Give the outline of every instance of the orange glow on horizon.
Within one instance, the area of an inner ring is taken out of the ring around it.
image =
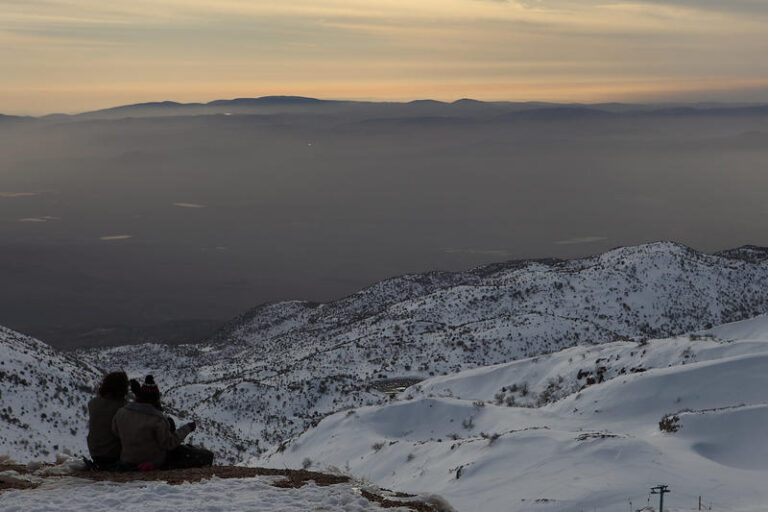
[[[281,95],[305,96],[323,99],[361,101],[408,101],[422,99],[431,99],[450,102],[463,98],[470,98],[482,101],[577,103],[622,102],[648,103],[668,101],[680,101],[687,96],[704,98],[715,93],[737,90],[760,90],[768,87],[768,81],[742,80],[702,83],[694,81],[626,82],[606,82],[576,81],[565,83],[397,83],[296,84],[245,86],[169,84],[159,88],[153,84],[123,88],[119,86],[92,86],[81,88],[39,88],[5,92],[2,101],[9,104],[15,103],[31,105],[28,110],[15,112],[10,108],[0,108],[0,112],[18,115],[43,115],[53,113],[77,113],[128,104],[169,100],[184,103],[204,103],[219,99]],[[67,110],[56,109],[56,105],[66,102],[74,106]]]
[[[119,6],[95,0],[46,0],[31,7],[19,2],[0,3],[0,63],[4,72],[0,87],[0,112],[12,114],[71,113],[145,101],[203,102],[223,98],[285,94],[337,99],[393,100],[474,98],[479,100],[572,102],[739,101],[768,102],[766,7],[695,6],[692,2],[679,0],[661,3],[616,0],[607,5],[577,0],[500,1],[482,0],[426,0],[414,3],[403,0],[298,0],[291,2],[232,0],[140,0]]]

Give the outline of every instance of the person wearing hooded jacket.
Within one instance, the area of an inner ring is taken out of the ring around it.
[[[148,375],[142,385],[135,391],[135,401],[127,404],[117,411],[112,421],[112,431],[120,440],[122,446],[119,459],[122,467],[137,467],[141,469],[149,469],[165,467],[168,457],[168,453],[179,447],[189,433],[195,430],[196,424],[191,422],[172,430],[169,420],[162,412],[160,406],[160,393],[152,375]]]
[[[129,383],[127,375],[124,371],[115,371],[105,375],[99,387],[97,396],[90,400],[88,404],[89,422],[89,430],[87,438],[88,449],[95,466],[99,469],[110,469],[118,462],[121,452],[121,440],[111,431],[112,421],[117,411],[127,403],[126,398],[128,391]]]

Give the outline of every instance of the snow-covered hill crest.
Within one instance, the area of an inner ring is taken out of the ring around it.
[[[278,467],[307,461],[343,467],[380,485],[440,493],[459,510],[476,510],[479,502],[487,512],[600,510],[640,510],[646,503],[648,488],[664,482],[673,488],[665,510],[694,510],[699,496],[716,510],[762,511],[768,495],[763,483],[768,474],[768,455],[765,431],[768,411],[768,319],[765,315],[692,335],[645,342],[620,342],[570,348],[556,353],[429,379],[407,390],[393,403],[341,412],[327,418],[294,441],[260,459]],[[588,383],[600,367],[600,378]],[[727,332],[728,340],[717,337]]]
[[[412,381],[554,352],[578,344],[667,337],[749,317],[768,311],[768,251],[750,246],[713,255],[700,253],[679,244],[663,242],[617,249],[595,257],[573,260],[518,261],[491,265],[460,273],[435,272],[402,276],[387,280],[338,301],[322,304],[294,301],[260,306],[236,319],[205,344],[177,346],[148,345],[139,350],[124,347],[82,353],[83,357],[102,368],[124,363],[133,374],[155,373],[172,406],[197,418],[204,427],[198,436],[233,461],[267,450],[300,433],[333,412],[388,400],[382,390]],[[601,379],[596,368],[585,379]],[[623,371],[630,372],[636,367],[629,363]]]

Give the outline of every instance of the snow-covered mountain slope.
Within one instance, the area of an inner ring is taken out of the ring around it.
[[[745,247],[709,256],[675,243],[656,243],[617,249],[598,256],[576,260],[519,261],[481,267],[468,272],[407,275],[384,281],[346,298],[325,305],[295,301],[260,306],[233,321],[206,344],[176,346],[152,345],[86,351],[79,354],[98,367],[124,366],[134,375],[153,372],[174,408],[187,412],[202,423],[197,438],[223,455],[225,460],[237,461],[274,446],[304,430],[332,412],[387,400],[381,390],[393,379],[421,379],[553,352],[581,343],[599,343],[664,337],[696,330],[768,312],[768,249]],[[633,361],[623,371],[637,371],[636,356],[623,355]],[[593,367],[593,375],[583,378],[600,380],[599,369]],[[526,404],[530,399],[519,395],[514,399]],[[556,398],[570,388],[552,391]]]
[[[58,451],[66,449],[86,454],[87,416],[86,405],[101,377],[97,370],[69,355],[60,353],[42,342],[7,329],[0,326],[0,455],[9,455],[16,460],[49,459]]]
[[[648,504],[648,489],[662,482],[671,486],[665,510],[695,510],[699,496],[716,510],[759,511],[768,503],[768,441],[764,428],[768,419],[768,317],[763,316],[688,336],[644,342],[617,342],[594,346],[578,346],[548,355],[426,380],[406,391],[393,403],[333,414],[293,442],[259,460],[278,467],[293,466],[308,459],[319,465],[335,465],[384,486],[440,493],[458,510],[511,511],[637,510]]]

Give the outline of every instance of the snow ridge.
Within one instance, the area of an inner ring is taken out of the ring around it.
[[[430,379],[410,388],[393,402],[334,414],[287,445],[260,458],[261,463],[280,467],[304,460],[323,461],[369,479],[381,486],[440,493],[458,510],[476,510],[480,503],[484,512],[522,512],[532,510],[552,512],[625,510],[630,501],[634,510],[644,510],[648,488],[664,482],[674,489],[665,510],[694,510],[699,496],[716,510],[756,512],[765,508],[768,492],[763,483],[768,475],[768,455],[764,430],[768,415],[768,316],[763,316],[695,334],[666,339],[573,347],[556,353]],[[749,333],[751,340],[719,340],[715,333],[724,331],[739,338],[739,332]]]
[[[177,346],[147,345],[140,350],[122,347],[82,352],[80,356],[100,367],[111,368],[127,364],[131,373],[154,373],[172,406],[202,422],[197,438],[234,462],[268,451],[337,411],[386,402],[389,396],[381,391],[398,384],[558,351],[578,344],[661,338],[746,318],[768,311],[768,259],[759,256],[766,251],[747,247],[709,256],[670,241],[622,248],[593,257],[575,260],[530,260],[491,265],[459,273],[432,272],[391,278],[336,302],[320,304],[297,301],[263,305],[240,316],[205,344]],[[565,388],[548,398],[559,397]],[[514,400],[528,401],[519,394]]]

